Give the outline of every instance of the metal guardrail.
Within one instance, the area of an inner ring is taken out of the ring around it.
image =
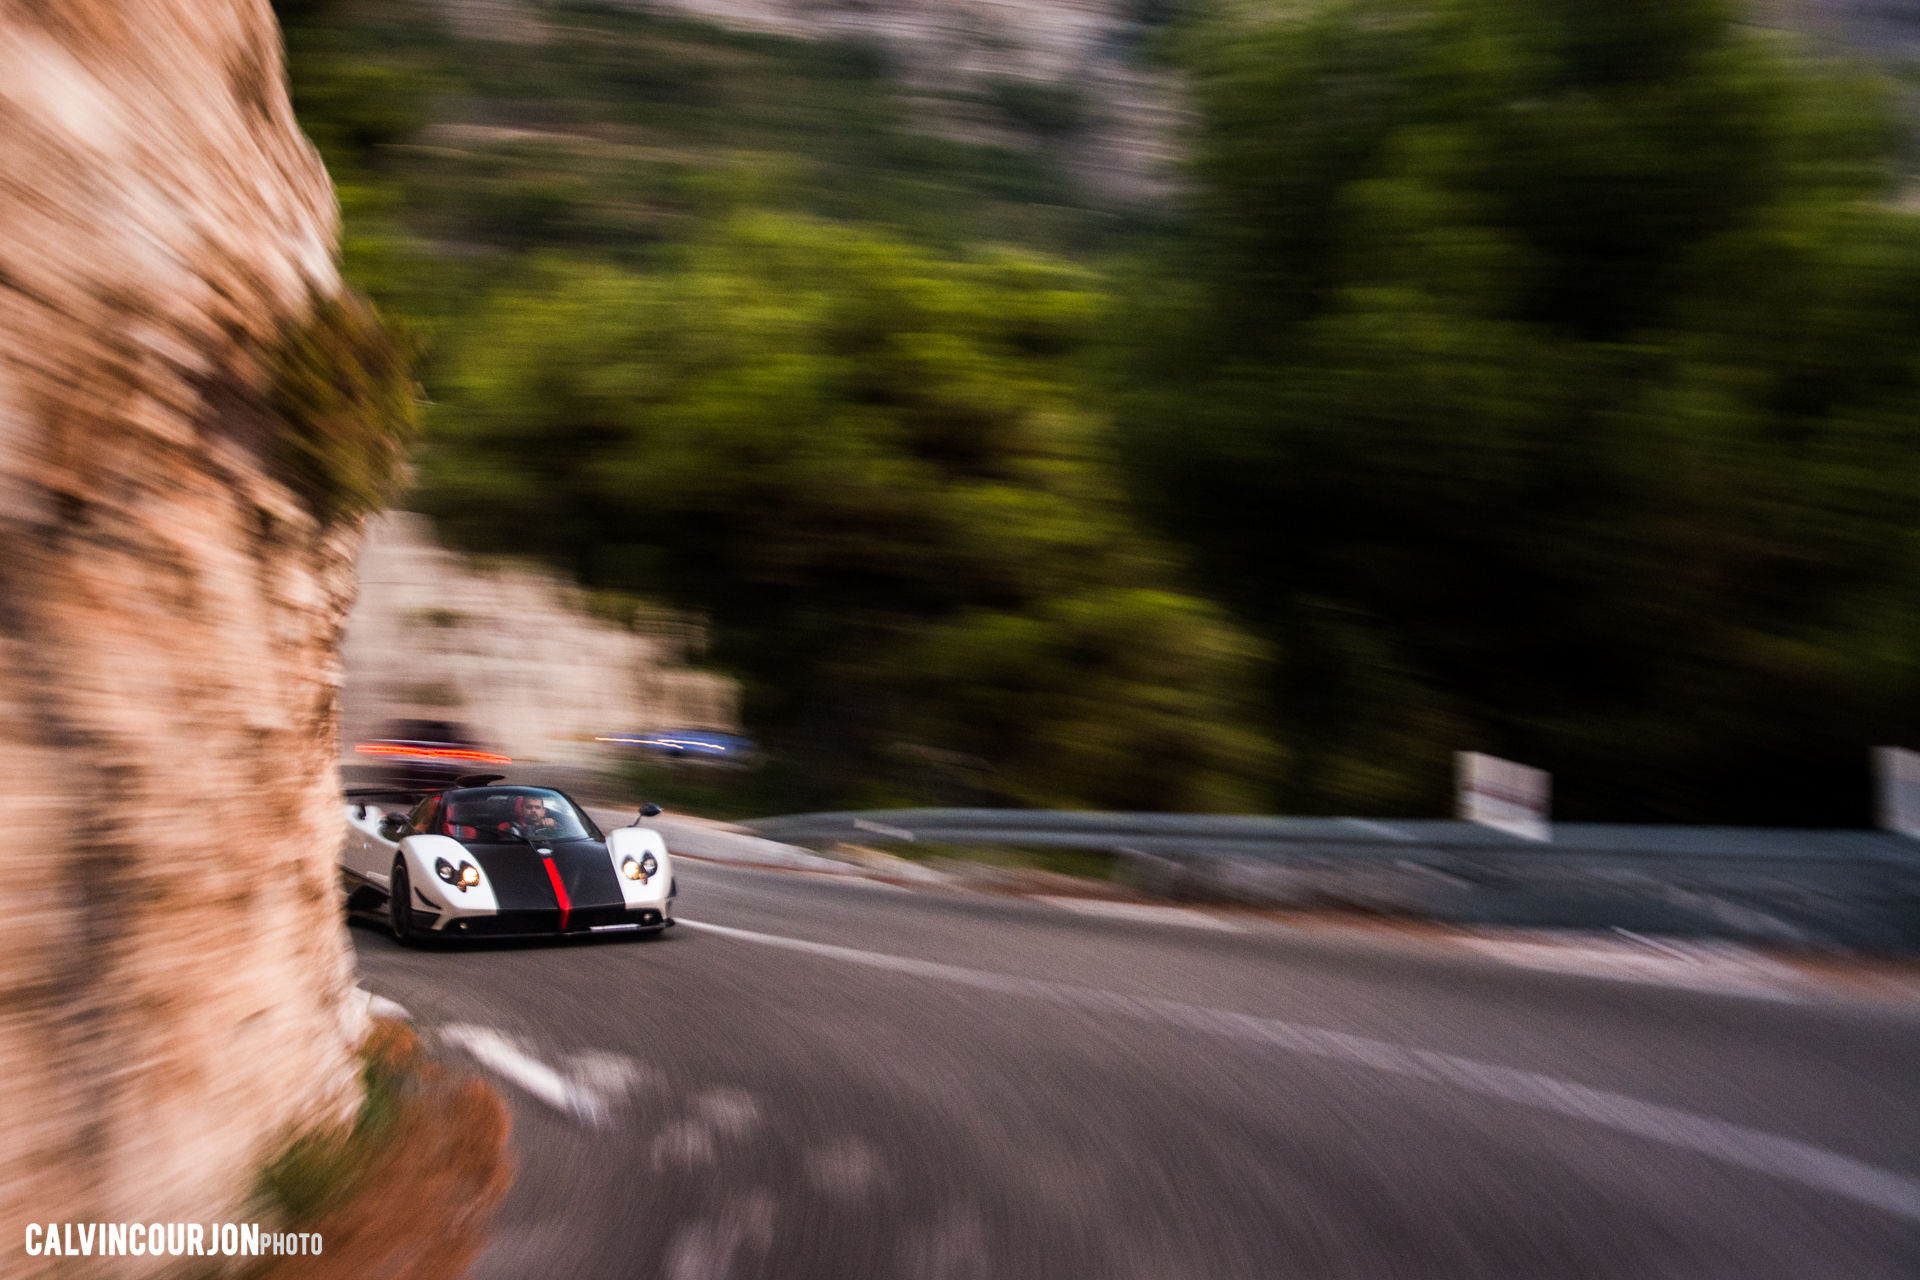
[[[1526,840],[1488,827],[1453,821],[942,809],[908,809],[791,815],[744,824],[759,836],[791,844],[905,844],[1082,849],[1117,853],[1136,882],[1171,896],[1222,897],[1275,905],[1333,904],[1458,922],[1718,934],[1806,944],[1920,951],[1920,840],[1876,831],[1560,824],[1547,842]]]

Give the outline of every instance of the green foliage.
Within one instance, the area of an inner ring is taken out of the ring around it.
[[[1048,136],[1066,134],[1084,127],[1088,120],[1089,106],[1085,92],[1078,85],[1016,77],[989,77],[984,84],[987,98],[1009,122],[1018,127]]]
[[[1038,871],[1100,881],[1114,881],[1121,868],[1119,856],[1105,851],[995,845],[952,845],[922,841],[888,846],[885,852],[918,863],[965,862],[1017,871]]]
[[[303,51],[289,68],[295,85],[299,86],[293,103],[301,118],[315,122],[309,127],[317,144],[328,154],[356,156],[409,136],[425,123],[427,116],[425,98],[417,71],[392,62],[376,62],[316,49]]]
[[[958,246],[985,242],[1060,247],[1096,239],[1105,224],[1040,155],[931,137],[913,127],[874,47],[757,36],[587,5],[543,6],[537,46],[460,39],[420,0],[362,4],[283,1],[296,110],[333,169],[345,217],[345,269],[382,305],[434,335],[438,359],[424,374],[440,408],[420,466],[423,504],[468,548],[544,555],[578,574],[601,615],[690,644],[698,630],[675,607],[714,618],[715,660],[749,682],[751,729],[804,755],[804,766],[776,759],[733,788],[781,804],[860,795],[1097,795],[1094,779],[1071,780],[1065,756],[1028,781],[968,764],[940,736],[978,736],[942,708],[957,690],[907,663],[971,610],[1029,620],[1066,645],[1073,612],[1045,613],[1052,595],[1141,615],[1140,636],[1178,648],[1170,618],[1189,608],[1215,678],[1243,656],[1212,633],[1223,624],[1189,601],[1166,602],[1158,563],[1130,532],[1093,446],[1098,427],[1068,365],[1097,318],[1087,276],[1018,252],[954,261]],[[1240,739],[1224,729],[1217,760],[1156,793],[1166,805],[1237,793],[1207,772],[1243,773]],[[1178,700],[1109,636],[1114,696]],[[1008,107],[1034,128],[1066,127],[1072,93],[1012,93]],[[891,237],[743,213],[767,209],[894,227]],[[338,451],[317,447],[304,457],[331,492]],[[1163,749],[1190,762],[1208,754],[1176,732]],[[1035,732],[1027,721],[1001,714],[1003,733]],[[1232,703],[1209,685],[1198,702]],[[1048,752],[1026,745],[1019,766]]]
[[[352,1126],[344,1132],[329,1128],[310,1131],[295,1138],[259,1173],[259,1198],[285,1222],[307,1224],[352,1195],[385,1142],[401,1108],[411,1078],[418,1069],[417,1042],[403,1024],[379,1023],[360,1049],[362,1100]]]
[[[614,782],[623,793],[677,812],[688,812],[715,819],[729,820],[759,818],[786,809],[802,783],[782,760],[762,758],[747,766],[717,765],[703,761],[666,761],[636,758],[611,770]]]
[[[1920,408],[1920,223],[1889,206],[1891,139],[1874,85],[1801,64],[1715,0],[1350,0],[1214,20],[1185,36],[1201,126],[1190,231],[1141,276],[1119,359],[1124,448],[1136,491],[1168,530],[1195,548],[1202,577],[1275,647],[1274,719],[1292,760],[1278,798],[1295,811],[1442,809],[1454,749],[1487,749],[1554,770],[1562,817],[1848,823],[1865,817],[1867,745],[1915,739],[1920,717],[1915,661],[1916,408]]]
[[[762,215],[740,218],[690,249],[678,268],[645,276],[547,259],[527,286],[501,294],[479,319],[430,426],[434,446],[423,461],[424,505],[469,546],[537,551],[566,564],[594,587],[666,594],[712,617],[716,659],[747,678],[750,720],[796,762],[795,803],[923,798],[944,787],[1004,800],[1170,807],[1244,804],[1262,759],[1259,742],[1230,727],[1253,653],[1203,604],[1165,592],[1166,568],[1130,528],[1106,473],[1072,360],[1100,316],[1101,301],[1082,271],[1012,251],[958,261],[931,256],[894,240],[817,223]],[[912,765],[957,754],[986,761],[962,782]]]
[[[922,733],[969,760],[990,761],[999,794],[1030,807],[1239,811],[1258,806],[1264,796],[1253,782],[1272,772],[1273,751],[1258,735],[1240,727],[1247,688],[1259,651],[1212,608],[1194,599],[1142,588],[1103,587],[1042,600],[1024,612],[973,609],[929,629],[902,665],[908,678],[939,682],[924,701],[932,724]]]
[[[1719,0],[1341,0],[1284,6],[1139,1],[1153,55],[1185,66],[1198,112],[1189,210],[1122,279],[1111,307],[1090,274],[1040,254],[1106,251],[1146,223],[1089,206],[1044,154],[928,137],[873,48],[754,35],[584,4],[541,6],[537,46],[459,39],[424,0],[282,0],[297,107],[340,186],[349,278],[437,342],[423,501],[469,547],[541,554],[576,572],[611,619],[654,599],[712,620],[712,659],[747,682],[749,719],[775,760],[741,785],[764,808],[899,800],[1406,813],[1444,811],[1454,749],[1486,749],[1554,770],[1560,816],[1837,823],[1864,818],[1864,746],[1920,738],[1914,450],[1920,237],[1888,200],[1895,144],[1878,87],[1802,62]],[[346,324],[290,344],[280,400],[304,431],[289,465],[324,507],[351,510],[382,490],[393,459],[368,425],[399,404],[393,369]],[[985,88],[1008,122],[1056,143],[1085,122],[1073,90],[1005,81]],[[1192,572],[1234,618],[1189,595],[1115,490],[1112,447],[1137,508],[1193,555]],[[1279,747],[1244,727],[1253,703]],[[1091,368],[1116,391],[1097,406]]]
[[[304,326],[285,335],[274,359],[272,406],[285,427],[279,464],[284,475],[323,519],[347,518],[378,508],[394,492],[416,429],[418,390],[412,376],[413,354],[404,335],[384,325],[373,309],[352,294],[315,298]]]
[[[1097,243],[1111,224],[1039,154],[930,137],[914,126],[880,52],[868,45],[741,34],[687,21],[585,5],[541,6],[535,15],[547,38],[536,44],[460,39],[428,0],[317,4],[282,4],[295,108],[344,190],[350,270],[382,305],[432,327],[456,321],[473,297],[499,277],[502,258],[560,247],[633,266],[652,265],[663,247],[683,243],[741,208],[767,208],[884,225],[947,248],[989,240],[1059,250]],[[1072,93],[1037,86],[1027,107],[1056,117]]]

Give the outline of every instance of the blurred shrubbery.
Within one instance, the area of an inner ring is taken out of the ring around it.
[[[1259,739],[1238,726],[1237,694],[1251,683],[1254,651],[1213,608],[1170,591],[1163,557],[1129,528],[1070,360],[1097,326],[1101,302],[1084,272],[1010,250],[952,261],[877,235],[791,218],[744,214],[693,245],[679,265],[643,275],[553,259],[478,316],[445,383],[421,495],[443,529],[468,546],[542,552],[599,586],[666,593],[712,618],[717,655],[747,678],[750,716],[789,755],[804,802],[886,803],[938,795],[954,800],[1202,808],[1255,804],[1266,759]]]
[[[1808,822],[1863,820],[1867,745],[1920,739],[1914,449],[1920,233],[1894,202],[1899,144],[1876,84],[1803,58],[1717,0],[1346,0],[1289,7],[1142,5],[1153,52],[1189,75],[1197,117],[1187,201],[1171,220],[1095,208],[1047,160],[1092,110],[1076,93],[1003,82],[1000,113],[1036,138],[1024,151],[929,136],[868,47],[753,36],[589,6],[542,8],[543,44],[459,41],[414,0],[284,4],[298,107],[341,186],[349,274],[435,341],[421,503],[467,546],[545,554],[598,590],[662,596],[713,618],[716,659],[741,675],[785,805],[932,801],[1420,814],[1446,810],[1453,750],[1484,749],[1554,770],[1561,817]]]
[[[1892,133],[1875,84],[1802,63],[1717,0],[1352,0],[1234,16],[1189,32],[1185,51],[1201,115],[1192,224],[1135,287],[1117,369],[1132,488],[1170,534],[1197,547],[1207,583],[1275,646],[1274,720],[1292,751],[1278,797],[1288,810],[1434,810],[1444,803],[1450,752],[1477,747],[1552,769],[1561,816],[1826,823],[1866,819],[1865,747],[1913,739],[1920,715],[1916,444],[1920,444],[1920,220],[1893,207]]]
[[[273,367],[272,404],[288,428],[277,463],[280,472],[324,520],[358,515],[377,509],[402,487],[408,451],[415,441],[419,409],[411,367],[418,354],[408,334],[392,330],[359,298],[350,294],[336,298],[314,298],[310,318],[302,329],[284,334]]]
[[[1011,123],[1047,137],[1070,134],[1088,124],[1090,109],[1088,94],[1078,85],[1052,82],[1014,76],[989,77],[984,86],[986,99]]]

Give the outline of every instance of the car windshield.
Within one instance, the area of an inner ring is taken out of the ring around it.
[[[523,843],[523,838],[537,842],[604,838],[589,818],[556,790],[528,787],[491,787],[465,789],[446,793],[444,814],[439,821],[441,833],[469,843]]]

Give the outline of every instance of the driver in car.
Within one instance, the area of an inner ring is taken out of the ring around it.
[[[548,812],[546,799],[538,796],[519,797],[515,804],[515,818],[528,838],[535,840],[552,839],[559,833],[560,825],[556,816]]]

